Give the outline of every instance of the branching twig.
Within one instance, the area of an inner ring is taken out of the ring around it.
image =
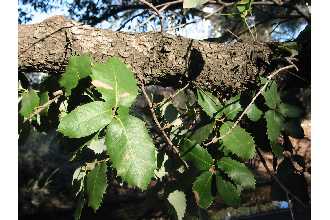
[[[286,66],[279,69],[275,71],[270,75],[266,78],[268,79],[267,81],[261,88],[257,93],[252,99],[251,101],[238,118],[230,129],[226,133],[219,137],[215,138],[214,138],[209,142],[204,145],[207,146],[215,143],[227,136],[238,124],[242,119],[244,115],[248,112],[250,108],[258,97],[266,88],[271,81],[271,79],[281,72],[292,68],[296,68],[296,65],[292,64],[287,66]]]
[[[184,0],[176,0],[178,1],[174,1],[165,3],[155,6],[157,9],[160,8],[159,11],[160,12],[162,12],[167,8],[171,6],[182,2]],[[135,31],[140,27],[144,26],[147,23],[153,18],[156,16],[154,14],[152,15],[145,21],[141,24],[140,24],[136,27],[135,27],[134,31]]]
[[[306,208],[306,205],[285,186],[282,183],[271,171],[267,165],[267,164],[259,149],[257,147],[256,150],[261,161],[267,172],[279,185],[285,192],[298,202],[305,208]]]
[[[182,28],[190,24],[198,23],[197,22],[195,19],[194,21],[188,22],[184,24],[181,24],[177,26],[172,27],[167,29],[166,32],[174,30],[180,28]],[[224,9],[224,6],[222,6],[215,11],[211,13],[210,13],[203,18],[207,19],[220,12]]]
[[[145,0],[139,0],[140,2],[146,5],[152,9],[158,16],[160,20],[160,25],[161,25],[160,29],[161,27],[160,31],[163,32],[163,18],[160,11],[152,4],[148,2]]]
[[[143,79],[139,74],[138,77],[140,79],[141,83],[141,89],[144,96],[146,100],[153,119],[157,127],[160,131],[164,138],[166,142],[177,155],[187,169],[188,167],[188,166],[186,162],[180,157],[180,153],[177,147],[177,146],[174,145],[171,140],[167,135],[164,130],[160,124],[158,120],[155,112],[153,106],[153,104],[148,96],[144,86],[144,81]]]
[[[59,90],[53,93],[53,94],[55,97],[42,105],[37,107],[35,111],[29,116],[28,120],[32,119],[34,116],[40,113],[51,104],[57,100],[58,98],[64,94],[62,90]]]

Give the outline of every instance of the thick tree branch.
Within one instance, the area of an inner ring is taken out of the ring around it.
[[[240,91],[247,88],[248,83],[253,83],[256,76],[265,73],[266,66],[262,63],[268,63],[272,51],[268,45],[260,43],[248,43],[222,44],[193,40],[161,33],[144,33],[136,34],[116,32],[94,28],[66,19],[61,16],[55,16],[40,23],[31,25],[19,25],[19,42],[18,55],[19,71],[26,72],[37,71],[59,74],[63,72],[69,57],[73,54],[89,53],[96,61],[103,61],[112,56],[117,56],[123,59],[125,63],[132,67],[134,72],[143,76],[147,84],[153,84],[179,86],[188,81],[209,91]]]

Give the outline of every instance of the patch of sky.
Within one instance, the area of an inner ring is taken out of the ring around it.
[[[272,39],[275,41],[283,42],[287,41],[291,41],[297,38],[301,31],[307,26],[307,22],[305,20],[301,19],[300,20],[288,23],[289,22],[283,23],[280,22],[280,21],[276,24],[273,25],[273,30],[271,34]]]
[[[167,13],[162,15],[167,18],[163,20],[163,27],[166,33],[199,40],[210,38],[216,38],[221,36],[221,27],[215,28],[211,19],[205,19],[198,16],[188,16],[184,24],[177,20],[175,14],[180,11],[175,11],[173,12],[165,12]],[[118,18],[110,18],[109,20],[105,20],[99,23],[96,27],[104,29],[109,29],[114,31],[118,30],[128,32],[143,32],[160,31],[160,23],[159,18],[150,11],[142,15],[145,17],[137,16],[137,15],[144,11],[144,9],[136,10],[128,17],[126,16],[120,17],[128,12],[120,12]],[[19,2],[19,7],[28,13],[32,17],[32,21],[26,22],[29,24],[41,22],[45,19],[55,15],[63,15],[69,17],[69,6],[74,0],[66,0],[60,4],[58,0],[54,7],[47,12],[45,12],[38,10],[34,10],[31,5],[23,5]],[[271,34],[272,40],[281,42],[295,39],[306,26],[306,22],[300,21],[288,25],[287,23],[274,24],[274,29]],[[204,7],[203,10],[205,13],[212,14],[216,9],[209,7]],[[253,16],[248,18],[248,25],[254,26],[255,22]],[[114,0],[113,5],[119,5],[123,2],[120,0]],[[151,17],[152,16],[151,22],[144,22]],[[121,23],[126,22],[125,26],[121,27]],[[134,16],[136,17],[130,20],[130,18]],[[97,3],[97,0],[92,0],[96,3]]]

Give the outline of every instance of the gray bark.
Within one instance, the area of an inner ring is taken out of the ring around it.
[[[63,73],[69,57],[73,54],[89,53],[96,61],[103,61],[112,56],[117,56],[123,59],[125,63],[132,67],[135,74],[141,74],[145,79],[147,84],[153,84],[171,86],[175,87],[188,81],[210,91],[240,91],[246,89],[250,83],[254,82],[256,76],[265,73],[266,68],[264,64],[269,62],[272,52],[268,44],[247,42],[242,43],[224,44],[193,40],[181,37],[160,33],[141,33],[137,34],[117,32],[95,28],[69,20],[62,16],[55,16],[40,23],[29,25],[19,25],[18,30],[18,67],[20,72],[46,72],[54,74]]]

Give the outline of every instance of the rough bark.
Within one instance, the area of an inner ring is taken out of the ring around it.
[[[117,32],[95,28],[72,21],[60,16],[55,16],[40,23],[31,25],[19,25],[18,30],[18,55],[19,71],[24,72],[36,71],[54,73],[62,73],[69,57],[73,54],[89,53],[96,61],[104,61],[110,56],[118,56],[124,59],[125,63],[131,66],[135,73],[143,75],[147,84],[154,84],[170,86],[178,86],[180,82],[185,83],[189,80],[195,84],[210,91],[240,91],[246,89],[249,84],[255,80],[256,76],[265,73],[266,67],[263,63],[268,63],[272,53],[270,48],[267,44],[246,42],[242,43],[226,44],[213,43],[205,41],[198,41],[171,35],[159,33],[144,33],[136,34]]]

